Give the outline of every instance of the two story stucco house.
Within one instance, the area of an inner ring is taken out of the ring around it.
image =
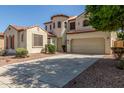
[[[53,15],[50,21],[44,23],[45,27],[45,30],[41,28],[38,26],[32,26],[26,27],[28,26],[23,26],[9,25],[5,31],[4,34],[4,49],[6,49],[8,53],[15,53],[15,49],[18,48],[26,48],[29,52],[30,53],[39,53],[45,51],[45,45],[51,43],[49,44],[53,44],[57,47],[57,51],[62,52],[63,52],[63,47],[61,46],[65,46],[68,53],[72,53],[91,54],[110,54],[111,52],[111,48],[114,44],[113,43],[117,38],[117,36],[115,32],[106,32],[98,31],[95,29],[90,25],[89,26],[89,21],[88,17],[85,16],[85,13],[83,13],[77,16],[70,16],[62,14]]]
[[[45,47],[45,46],[47,43],[47,37],[48,39],[47,35],[49,35],[46,33],[48,32],[42,29],[38,26],[28,26],[30,27],[23,26],[9,25],[5,31],[4,34],[4,38],[5,44],[4,42],[4,47],[7,51],[9,53],[15,53],[15,49],[18,48],[25,48],[27,49],[29,53],[39,53],[43,51],[44,51]]]
[[[60,14],[52,16],[50,21],[44,23],[45,25],[45,29],[52,35],[49,35],[48,40],[49,41],[53,43],[57,46],[57,50],[59,51],[63,51],[62,46],[63,45],[65,45],[67,50],[67,52],[74,53],[92,54],[110,54],[111,52],[111,48],[113,45],[113,40],[114,42],[117,38],[116,33],[114,32],[108,32],[96,31],[93,27],[89,25],[89,21],[88,17],[85,16],[85,13],[83,13],[77,16],[67,16],[69,15]]]

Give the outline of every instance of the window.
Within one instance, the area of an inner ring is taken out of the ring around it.
[[[50,24],[50,26],[50,31],[52,28]]]
[[[64,22],[65,26],[66,29],[67,27],[67,22]]]
[[[47,26],[45,26],[45,30],[47,30]]]
[[[22,43],[23,41],[24,35],[22,33],[21,38]]]
[[[8,29],[11,30],[11,28]]]
[[[32,39],[33,43],[33,46],[43,46],[43,35],[33,34],[33,39],[32,37],[33,41]]]
[[[55,23],[53,23],[53,28],[55,28]]]
[[[62,22],[58,21],[58,28],[61,28],[61,23]]]
[[[74,30],[75,28],[75,22],[71,22],[70,25],[70,30]]]
[[[88,20],[84,20],[83,22],[83,26],[89,26],[89,21]]]

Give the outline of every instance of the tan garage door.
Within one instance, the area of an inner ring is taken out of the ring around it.
[[[71,49],[73,53],[77,53],[92,54],[104,54],[105,52],[105,40],[102,38],[87,38],[83,39],[73,39],[72,41],[72,45]]]

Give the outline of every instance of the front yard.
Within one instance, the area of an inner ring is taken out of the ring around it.
[[[0,82],[4,83],[6,85],[4,85],[0,83],[0,87],[26,87],[55,87],[74,88],[123,88],[124,86],[124,70],[120,70],[116,68],[117,60],[115,60],[112,56],[108,56],[88,55],[66,54],[57,53],[55,54],[31,54],[30,57],[26,58],[16,58],[13,56],[0,56]],[[26,63],[20,63],[22,62],[34,59],[43,58],[45,57],[49,57],[48,59],[42,60]],[[21,64],[9,65],[9,66],[6,64],[18,63],[17,62]],[[3,66],[3,65],[7,65],[8,66]],[[52,58],[49,56],[53,56]],[[37,82],[37,83],[35,82],[36,80]],[[94,63],[95,61],[95,65]]]
[[[0,56],[0,66],[1,66],[14,63],[27,61],[30,60],[41,58],[53,56],[62,54],[63,53],[50,54],[40,53],[37,53],[33,54],[29,54],[29,57],[23,58],[17,58],[14,56]]]
[[[25,62],[26,63],[13,64],[0,67],[0,87],[12,87],[12,88],[16,87],[21,88],[19,87],[28,88],[51,88],[55,87],[59,88],[64,86],[70,81],[76,77],[82,72],[97,61],[98,60],[104,56],[102,55],[87,55],[69,54],[65,54],[63,55],[56,55],[51,57],[43,58],[36,60]]]
[[[71,81],[66,85],[65,86],[65,87],[70,88],[123,88],[124,86],[124,70],[120,70],[115,67],[117,63],[117,60],[116,60],[112,58],[114,57],[111,56],[101,59],[98,61],[93,65],[83,72],[77,77]]]

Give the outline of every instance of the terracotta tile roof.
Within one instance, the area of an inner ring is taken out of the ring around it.
[[[45,22],[44,24],[48,24],[53,22],[51,21],[47,21],[49,22]]]
[[[74,31],[70,32],[72,31],[66,33],[69,34],[74,34],[83,33],[96,32],[96,30],[92,29],[94,30],[80,30]]]
[[[35,27],[40,27],[38,26],[21,26],[13,25],[9,25],[11,26],[18,31],[22,31]]]
[[[51,17],[51,21],[54,17],[60,17],[58,16],[65,17],[69,18],[70,17],[64,14],[56,14],[58,15],[54,15]]]
[[[48,32],[48,36],[51,37],[56,37],[56,35],[51,32]]]
[[[3,37],[4,37],[4,33],[2,32],[0,32],[0,36]]]
[[[68,21],[73,20],[74,20],[78,17],[76,16],[70,16],[68,20]]]

